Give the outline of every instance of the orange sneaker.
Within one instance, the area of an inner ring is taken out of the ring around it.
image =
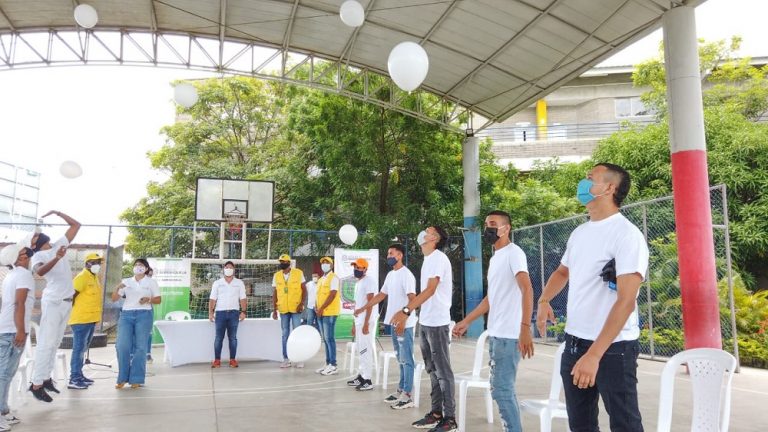
[[[219,368],[221,365],[221,361],[217,359],[218,360],[214,360],[211,366],[211,368]]]
[[[235,368],[239,367],[238,361],[234,359],[230,359],[229,364],[229,365],[231,368]]]

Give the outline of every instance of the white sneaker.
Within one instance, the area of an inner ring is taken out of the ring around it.
[[[3,416],[6,422],[10,425],[12,425],[17,424],[21,422],[21,419],[20,419],[13,414],[9,413],[4,415]]]
[[[321,375],[327,376],[332,375],[337,375],[339,372],[337,367],[332,365],[328,365],[328,367],[322,373],[321,371]]]
[[[330,365],[326,364],[326,365],[322,367],[315,370],[315,373],[322,374],[325,370],[329,368]]]
[[[304,368],[305,366],[306,365],[302,362],[298,362],[297,364],[296,362],[294,366],[297,368]]]
[[[392,409],[399,410],[411,408],[415,406],[415,404],[410,396],[403,392],[398,400],[390,406]]]
[[[280,364],[280,368],[289,368],[293,365],[292,364],[289,360],[285,359],[287,360],[282,360],[284,361]]]
[[[6,421],[5,416],[0,416],[0,432],[2,432],[11,431],[11,427],[7,420]]]

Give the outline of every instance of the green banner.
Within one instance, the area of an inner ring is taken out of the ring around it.
[[[161,299],[160,305],[154,305],[153,309],[154,321],[163,320],[168,312],[179,311],[189,312],[190,288],[191,262],[189,259],[176,258],[149,258],[148,260],[153,270],[153,278],[157,283],[160,289]],[[153,343],[163,343],[162,338],[157,329],[153,327]]]

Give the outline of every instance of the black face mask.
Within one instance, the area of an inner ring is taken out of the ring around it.
[[[279,268],[282,270],[288,269],[290,267],[290,263],[285,263],[281,262],[279,265]]]
[[[483,233],[483,239],[487,242],[491,244],[495,244],[495,242],[499,240],[498,232],[498,228],[494,227],[486,227]]]
[[[33,247],[34,252],[37,252],[41,250],[42,246],[43,246],[50,241],[50,237],[43,233],[40,233],[38,236],[36,241],[34,245],[32,245]]]

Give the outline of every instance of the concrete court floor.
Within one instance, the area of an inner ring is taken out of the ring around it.
[[[21,405],[12,406],[22,423],[14,426],[13,431],[136,431],[140,430],[171,431],[335,431],[414,430],[409,424],[429,410],[429,378],[423,374],[421,407],[400,411],[393,410],[380,400],[396,386],[398,373],[392,361],[389,376],[390,385],[386,392],[379,387],[369,392],[356,392],[345,385],[347,374],[323,377],[312,372],[324,361],[320,353],[302,369],[279,370],[277,363],[265,361],[242,363],[239,369],[222,368],[213,370],[206,363],[172,368],[160,361],[163,357],[162,347],[153,349],[155,363],[148,366],[147,384],[145,388],[114,390],[115,372],[94,365],[86,366],[85,373],[97,381],[89,390],[66,390],[64,380],[57,383],[62,392],[51,404],[39,403],[28,393]],[[742,372],[734,377],[733,388],[731,432],[768,432],[768,371],[742,367]],[[555,346],[537,344],[535,358],[521,362],[517,383],[518,398],[545,398],[548,392]],[[660,373],[664,363],[640,359],[639,376],[640,403],[646,431],[655,431]],[[501,431],[501,424],[494,404],[495,416],[493,425],[486,423],[482,390],[469,389],[467,431]],[[690,380],[680,373],[675,387],[679,390],[673,431],[690,430]],[[452,345],[452,359],[455,372],[471,371],[474,340],[462,339]],[[106,348],[91,349],[92,361],[116,364],[113,345]],[[524,431],[536,431],[540,428],[536,416],[523,415]],[[555,419],[553,431],[566,431],[566,422]],[[608,431],[608,419],[601,404],[601,428]],[[386,349],[392,348],[388,338],[382,337],[380,341]],[[339,356],[343,353],[344,342],[339,342]]]

